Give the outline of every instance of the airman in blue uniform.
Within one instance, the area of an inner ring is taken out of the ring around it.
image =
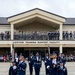
[[[52,58],[50,62],[50,66],[49,64],[50,68],[49,75],[58,75],[58,73],[59,61],[57,59],[57,54],[53,54]],[[47,67],[48,69],[48,66]]]
[[[41,58],[39,54],[40,53],[36,53],[36,55],[34,59],[34,63],[35,75],[40,75],[41,62]]]
[[[63,62],[60,62],[60,64],[58,72],[59,75],[67,75],[67,69],[64,65]]]
[[[44,59],[45,67],[46,75],[49,75],[49,69],[47,67],[49,63],[49,56],[47,52]]]
[[[18,75],[26,75],[26,68],[27,66],[25,60],[24,61],[24,56],[21,55],[19,59],[20,60],[18,66]]]
[[[34,57],[32,53],[31,53],[28,59],[29,64],[29,68],[30,74],[31,75],[33,74],[33,70],[34,62]]]
[[[63,62],[64,66],[66,63],[66,58],[64,54],[62,52],[59,57],[59,61],[62,62]]]
[[[16,64],[17,67],[19,63],[19,58],[17,57],[16,56],[14,61]]]
[[[17,75],[17,72],[18,70],[15,62],[12,62],[12,65],[9,69],[9,75]]]
[[[46,75],[52,75],[52,60],[53,59],[49,58],[48,63],[46,68],[47,68],[49,73]]]

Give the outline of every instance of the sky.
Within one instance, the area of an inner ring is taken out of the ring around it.
[[[0,17],[7,17],[11,16],[24,12],[35,8],[39,8],[53,13],[64,17],[69,17],[67,18],[71,17],[69,18],[74,17],[75,19],[75,0],[0,0]]]

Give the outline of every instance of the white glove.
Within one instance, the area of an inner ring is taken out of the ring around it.
[[[18,58],[16,58],[16,62],[18,62]]]
[[[13,65],[13,69],[16,69],[18,67],[14,66]]]
[[[48,70],[50,66],[47,66],[47,68]]]

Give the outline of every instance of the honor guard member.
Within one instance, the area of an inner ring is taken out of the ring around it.
[[[41,58],[38,52],[37,51],[35,58],[34,59],[34,63],[35,75],[40,75],[41,62]]]
[[[46,75],[49,75],[49,69],[47,67],[49,63],[49,56],[47,52],[44,59],[45,67]]]
[[[17,67],[19,63],[19,58],[17,57],[16,56],[14,61],[16,64]]]
[[[26,75],[26,68],[27,66],[23,55],[22,54],[19,58],[20,62],[19,60],[18,69],[18,75]]]
[[[63,62],[64,66],[66,63],[66,58],[64,54],[62,52],[59,57],[59,61],[62,62]]]
[[[34,57],[32,53],[31,53],[28,59],[29,64],[29,68],[30,74],[31,75],[33,74],[33,70],[34,62]]]
[[[49,71],[49,75],[58,75],[58,72],[59,62],[57,58],[57,54],[55,52],[52,57],[52,62],[51,60],[52,67],[51,65],[52,68],[50,72]]]
[[[63,62],[60,62],[59,70],[58,71],[58,75],[67,75],[67,69],[64,65]]]
[[[47,66],[47,67],[49,74],[47,75],[53,75],[52,70],[53,70],[53,66],[52,61],[53,56],[50,56],[49,59]]]
[[[17,70],[18,70],[15,62],[12,62],[12,66],[10,66],[9,71],[9,75],[17,75]]]

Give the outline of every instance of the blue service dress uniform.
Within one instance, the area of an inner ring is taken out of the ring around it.
[[[27,64],[23,61],[19,63],[18,66],[18,75],[26,75],[26,70]]]
[[[58,71],[59,75],[67,75],[67,68],[64,66],[60,66]]]
[[[49,73],[49,75],[58,75],[58,73],[59,61],[56,59],[52,59],[51,62],[51,69]]]
[[[11,66],[9,70],[9,75],[17,75],[17,66]]]
[[[28,59],[29,64],[29,68],[30,74],[31,75],[33,74],[33,70],[34,62],[34,56],[30,56]]]
[[[49,64],[50,63],[49,56],[46,56],[44,60],[45,64],[45,67],[46,75],[49,75],[49,69],[47,67]]]
[[[63,62],[64,66],[66,63],[66,57],[64,56],[60,56],[59,59],[60,62]]]
[[[34,63],[35,75],[40,75],[40,71],[41,65],[41,57],[40,56],[36,56],[34,59]]]
[[[19,63],[19,58],[17,56],[14,61],[16,64],[17,67]]]
[[[49,74],[47,75],[52,75],[52,59],[49,59],[46,69],[47,67]]]

